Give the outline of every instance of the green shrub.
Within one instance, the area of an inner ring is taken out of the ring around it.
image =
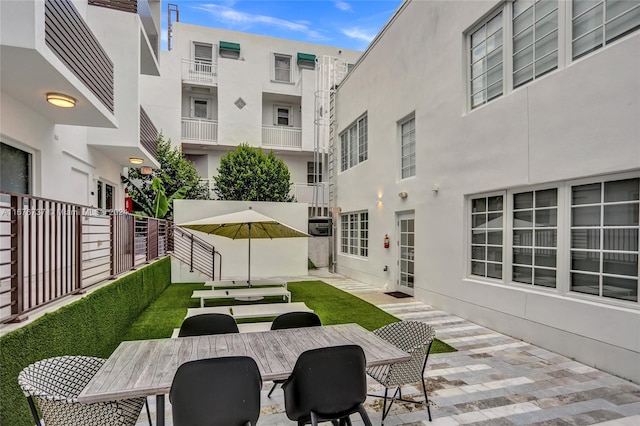
[[[64,355],[80,355],[108,357],[119,344],[131,325],[137,318],[166,288],[170,284],[171,268],[170,258],[167,257],[121,278],[81,299],[43,316],[31,323],[0,338],[0,424],[4,425],[21,426],[33,425],[33,419],[30,413],[27,402],[17,383],[17,376],[22,369],[33,362],[50,357]]]

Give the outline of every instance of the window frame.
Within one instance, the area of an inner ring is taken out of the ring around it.
[[[293,120],[293,107],[290,105],[282,105],[274,104],[273,108],[274,118],[274,126],[289,127],[294,127]],[[280,116],[279,113],[281,110],[287,112],[287,124],[280,124],[279,121]]]
[[[190,118],[197,119],[202,119],[211,120],[212,114],[212,102],[211,98],[205,97],[192,96],[190,99]],[[196,116],[196,103],[202,103],[203,101],[206,105],[206,117],[200,117]]]
[[[412,112],[412,114],[399,121],[397,125],[398,127],[400,151],[400,159],[399,163],[400,169],[400,180],[412,178],[416,176],[416,123],[415,116]],[[412,139],[405,145],[405,131],[403,130],[404,126],[412,122],[413,122],[413,126],[408,133],[413,135]],[[404,154],[405,146],[412,147],[411,153],[410,151],[408,156]],[[408,157],[414,160],[406,166],[404,165],[404,161]],[[405,170],[409,169],[409,174],[405,175]],[[413,169],[413,173],[411,173],[411,169]]]
[[[21,152],[26,159],[27,176],[26,181],[26,187],[27,191],[24,195],[34,195],[35,185],[35,173],[36,169],[35,165],[36,157],[36,152],[31,149],[22,146],[18,143],[12,143],[3,136],[0,140],[0,143],[13,150]]]
[[[364,259],[368,258],[369,246],[369,214],[368,210],[340,213],[340,255],[350,256]]]
[[[282,83],[289,84],[293,83],[293,56],[288,54],[277,53],[273,53],[272,58],[272,81],[278,83]],[[278,58],[288,59],[289,63],[288,72],[288,79],[286,80],[278,79],[278,71],[286,69],[277,67],[278,63]]]
[[[340,143],[340,172],[344,172],[364,162],[368,159],[368,112],[367,111],[347,126],[343,131],[339,133]]]

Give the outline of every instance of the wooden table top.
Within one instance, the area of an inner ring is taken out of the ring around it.
[[[364,350],[368,367],[391,363],[409,361],[410,355],[356,324],[343,324],[330,326],[313,327],[245,333],[122,342],[88,384],[78,397],[79,402],[89,403],[164,394],[168,394],[177,368],[187,361],[207,358],[244,355],[256,360],[263,380],[286,379],[290,374],[299,355],[308,349],[357,343]]]

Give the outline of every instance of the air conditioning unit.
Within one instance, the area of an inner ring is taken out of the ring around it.
[[[332,219],[329,217],[315,217],[309,219],[308,229],[308,233],[313,236],[332,236]]]

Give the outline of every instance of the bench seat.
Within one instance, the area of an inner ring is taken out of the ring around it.
[[[204,305],[206,299],[219,299],[252,298],[256,297],[260,298],[270,296],[281,296],[289,302],[291,298],[291,293],[284,287],[261,287],[259,288],[247,288],[223,290],[195,290],[192,295],[192,298],[199,298],[201,308],[205,307]]]
[[[220,287],[248,287],[247,280],[222,280],[220,281],[205,281],[205,285],[209,286],[213,289]],[[287,282],[283,280],[279,279],[256,279],[251,281],[251,287],[280,286],[287,287]]]
[[[304,302],[293,302],[291,303],[280,303],[258,304],[239,305],[215,307],[193,308],[188,309],[185,318],[196,315],[207,313],[225,313],[231,315],[236,319],[268,317],[275,317],[281,314],[300,311],[313,312]]]

